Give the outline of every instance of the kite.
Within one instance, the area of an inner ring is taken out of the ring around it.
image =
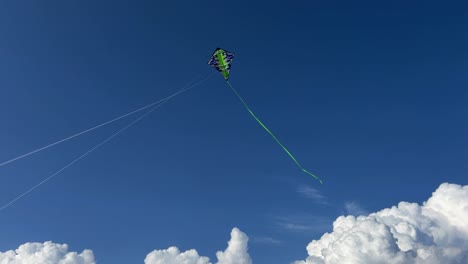
[[[214,68],[221,73],[224,78],[229,86],[238,98],[249,113],[259,124],[275,141],[293,161],[303,172],[315,178],[321,183],[323,183],[321,179],[315,175],[304,168],[292,154],[279,140],[271,131],[254,113],[248,106],[244,100],[237,91],[231,84],[229,81],[229,76],[233,58],[235,57],[234,53],[228,51],[220,48],[217,48],[209,59],[208,64]]]
[[[233,58],[234,58],[234,54],[231,52],[224,50],[220,48],[217,48],[214,52],[209,61],[208,60],[208,64],[215,68],[218,71],[222,74],[227,82],[229,78],[229,74]]]

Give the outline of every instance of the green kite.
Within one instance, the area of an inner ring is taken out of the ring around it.
[[[217,48],[209,59],[208,64],[213,67],[222,74],[227,83],[247,110],[252,117],[263,127],[265,131],[269,133],[270,135],[277,143],[287,154],[302,171],[310,175],[316,179],[321,183],[323,182],[320,178],[306,170],[297,160],[291,153],[278,139],[262,121],[254,114],[234,87],[229,83],[229,77],[232,61],[234,57],[234,53],[228,51],[220,48]]]

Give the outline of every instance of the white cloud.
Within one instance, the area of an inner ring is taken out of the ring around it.
[[[147,255],[145,259],[145,264],[210,264],[208,257],[199,256],[197,251],[193,249],[181,253],[177,247],[171,247],[165,250],[155,250]],[[231,238],[225,251],[220,251],[216,253],[218,260],[217,264],[251,264],[252,262],[248,253],[248,236],[237,228],[234,228],[231,233]]]
[[[352,216],[339,216],[333,224],[333,232],[324,234],[320,240],[313,240],[307,247],[309,257],[304,261],[297,261],[296,264],[333,264],[342,263],[346,264],[363,263],[416,264],[434,264],[445,263],[449,264],[468,263],[468,186],[444,183],[435,191],[430,199],[421,206],[414,203],[401,202],[396,206],[365,216],[356,217]]]
[[[147,255],[145,259],[145,264],[209,264],[209,258],[205,257],[199,256],[197,251],[193,249],[181,253],[177,247],[171,247],[165,250],[155,250]]]
[[[216,255],[218,259],[218,264],[251,264],[252,262],[248,253],[247,254],[247,249],[248,239],[247,235],[236,228],[234,228],[231,233],[231,239],[228,243],[228,246],[224,252],[220,251],[217,252]]]
[[[0,252],[0,263],[3,264],[95,264],[94,256],[92,250],[85,250],[79,254],[76,252],[68,252],[68,244],[56,244],[49,241],[44,243],[27,243],[22,245],[17,249],[4,252]]]

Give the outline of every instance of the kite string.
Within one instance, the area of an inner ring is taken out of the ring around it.
[[[16,157],[1,163],[0,162],[0,167],[8,164],[31,155],[59,144],[79,136],[92,131],[99,128],[112,123],[128,116],[129,116],[153,106],[170,99],[197,86],[202,83],[206,81],[214,75],[212,74],[200,81],[187,87],[182,89],[175,93],[169,96],[140,108],[118,117],[103,123],[90,128],[73,135],[57,141],[37,149]],[[189,82],[192,83],[193,81]]]
[[[277,143],[287,154],[302,171],[318,180],[321,183],[323,183],[321,179],[312,173],[308,171],[304,168],[302,166],[292,154],[279,140],[270,130],[253,112],[248,106],[246,103],[237,91],[230,83],[231,82],[227,81],[228,84],[232,90],[236,95],[243,105],[254,119],[263,127],[265,131],[267,131],[270,135]]]
[[[115,133],[100,143],[83,154],[66,165],[60,169],[31,188],[0,208],[0,212],[20,199],[51,179],[60,173],[80,160],[112,139],[128,128],[142,119],[150,113],[161,106],[163,104],[161,103],[161,104],[156,106],[137,119]]]
[[[138,122],[163,105],[173,97],[168,97],[162,100],[162,102],[151,109],[141,116],[124,127],[106,139],[72,161],[51,175],[40,182],[23,193],[1,207],[0,208],[0,212],[14,203],[20,199],[33,191],[56,176],[60,173],[80,160],[109,141],[130,127]],[[196,86],[190,85],[192,86],[182,88],[178,93],[186,91]],[[200,84],[201,82],[199,82],[194,85]],[[202,82],[206,80],[205,78]]]

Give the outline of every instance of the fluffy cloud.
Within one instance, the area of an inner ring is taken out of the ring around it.
[[[0,252],[0,263],[3,264],[95,264],[93,252],[89,250],[85,250],[79,254],[76,252],[68,252],[68,244],[56,244],[49,241],[44,243],[27,243],[22,245],[17,249],[4,252]]]
[[[164,250],[155,250],[147,255],[145,259],[145,264],[211,264],[208,257],[199,256],[196,250],[192,249],[181,253],[177,247],[171,247]],[[234,228],[231,233],[231,238],[225,251],[220,251],[216,253],[218,260],[217,264],[251,264],[252,262],[247,251],[248,241],[247,235],[236,228]]]
[[[231,239],[228,243],[228,246],[224,252],[220,251],[216,253],[218,260],[218,264],[251,264],[252,262],[248,253],[247,254],[247,249],[248,239],[247,235],[235,227],[231,232]]]
[[[468,186],[444,183],[435,191],[430,199],[421,206],[414,203],[401,202],[396,206],[365,216],[356,217],[352,216],[339,216],[333,224],[333,232],[324,234],[320,240],[313,240],[307,247],[309,257],[304,261],[296,261],[295,264],[373,263],[408,264],[468,263],[468,202]]]
[[[186,251],[182,253],[180,251],[177,247],[171,247],[165,250],[155,250],[146,256],[145,260],[145,264],[209,264],[209,258],[205,257],[199,256],[197,251],[193,249]]]

